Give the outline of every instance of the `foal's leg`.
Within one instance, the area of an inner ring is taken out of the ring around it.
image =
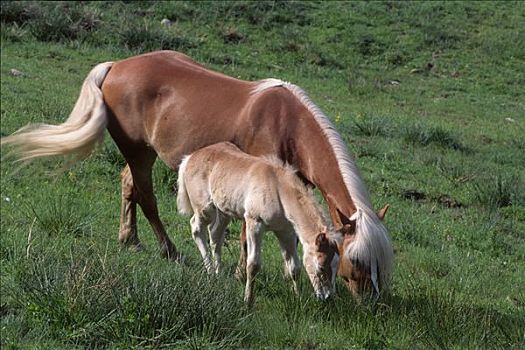
[[[210,259],[208,251],[208,246],[206,234],[206,229],[208,222],[202,214],[196,211],[190,220],[191,229],[193,238],[202,257],[206,269],[210,274],[212,265]]]
[[[298,288],[297,283],[301,270],[301,261],[297,253],[297,246],[298,240],[293,230],[291,231],[286,231],[276,232],[281,248],[281,252],[284,262],[286,275],[292,280],[293,288],[294,292],[298,295]]]
[[[155,196],[153,192],[152,173],[152,168],[157,155],[153,152],[142,152],[127,160],[132,176],[133,190],[133,199],[136,199],[149,223],[150,223],[160,245],[161,255],[167,258],[177,260],[181,258],[177,251],[175,245],[171,242],[161,221],[159,215]],[[133,210],[129,211],[132,215]]]
[[[247,265],[246,274],[247,278],[246,282],[244,300],[247,304],[252,304],[254,300],[254,279],[261,266],[261,258],[260,256],[263,227],[262,223],[254,218],[245,217],[246,227],[247,249]]]
[[[136,251],[142,250],[142,246],[137,234],[136,199],[134,196],[133,178],[129,166],[127,164],[121,173],[121,193],[122,197],[121,206],[121,212],[119,236],[119,241],[127,246],[129,250]]]
[[[229,217],[218,211],[216,211],[215,220],[210,226],[210,233],[209,231],[211,249],[213,257],[214,263],[215,272],[219,274],[221,267],[221,252],[225,236],[225,231],[230,221],[230,217]]]
[[[246,264],[247,257],[247,253],[246,230],[246,224],[244,220],[242,222],[240,237],[240,254],[238,263],[235,272],[235,278],[240,281],[246,281],[246,272],[247,262]]]

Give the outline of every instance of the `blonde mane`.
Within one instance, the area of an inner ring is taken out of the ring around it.
[[[355,259],[371,267],[373,276],[376,265],[377,266],[381,283],[386,287],[390,280],[393,264],[393,249],[385,227],[373,209],[367,189],[362,180],[358,169],[339,134],[331,122],[324,114],[311,100],[301,88],[293,84],[276,79],[267,79],[259,82],[252,91],[252,95],[274,87],[283,87],[292,93],[306,108],[312,115],[322,130],[334,153],[341,174],[349,194],[357,210],[350,219],[356,221],[356,235],[354,240],[348,247],[346,253],[349,259]]]

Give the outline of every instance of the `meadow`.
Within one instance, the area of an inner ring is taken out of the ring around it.
[[[210,68],[247,81],[275,77],[300,85],[335,124],[358,165],[376,208],[392,205],[385,219],[395,250],[395,270],[391,292],[376,302],[355,302],[339,281],[337,297],[324,303],[316,300],[303,270],[299,295],[295,295],[284,275],[277,240],[270,233],[264,239],[262,271],[258,275],[255,307],[247,308],[242,301],[243,285],[232,277],[238,257],[239,223],[232,223],[224,255],[225,272],[218,276],[207,276],[190,234],[189,219],[177,214],[174,191],[177,176],[158,161],[154,173],[159,211],[170,236],[190,261],[186,266],[161,260],[154,236],[145,218],[139,213],[139,233],[146,250],[132,254],[118,245],[117,239],[120,208],[120,172],[125,162],[109,136],[87,160],[71,166],[67,159],[48,159],[26,164],[13,162],[6,147],[1,149],[0,306],[0,345],[2,349],[241,349],[523,349],[525,345],[525,148],[525,6],[524,2],[284,2],[280,1],[192,2],[1,2],[1,136],[6,136],[28,123],[61,123],[71,111],[85,76],[95,64],[160,49],[180,50]],[[163,18],[171,20],[171,26],[160,25]]]

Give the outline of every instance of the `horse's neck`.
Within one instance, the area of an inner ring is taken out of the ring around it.
[[[310,113],[307,118],[308,121],[302,124],[303,126],[297,130],[296,141],[296,155],[299,159],[298,170],[319,189],[327,202],[332,220],[337,228],[343,224],[356,211],[356,207],[345,183],[335,152],[347,152],[345,146],[339,150],[335,150],[327,138],[320,126]]]
[[[302,244],[312,244],[318,233],[327,232],[327,226],[320,209],[316,203],[313,194],[309,193],[304,189],[299,188],[302,184],[296,179],[291,179],[287,177],[283,177],[280,186],[280,197],[286,217],[291,223]]]
[[[254,125],[264,120],[271,124],[266,126],[276,134],[269,134],[259,133],[266,136],[255,141],[251,131],[247,133],[251,137],[244,141],[252,154],[263,154],[268,153],[268,138],[280,134],[276,139],[278,143],[270,148],[270,153],[279,152],[282,159],[294,165],[306,179],[319,188],[330,209],[330,214],[334,223],[337,228],[349,222],[348,218],[356,211],[358,204],[369,206],[368,194],[360,178],[356,167],[349,155],[345,144],[328,119],[300,88],[294,85],[277,80],[268,80],[259,84],[256,90],[257,94],[254,100],[254,104],[250,110],[257,119]],[[285,88],[289,93],[284,93],[285,90],[270,89],[277,86]],[[271,129],[286,124],[287,127],[283,134],[283,128]]]

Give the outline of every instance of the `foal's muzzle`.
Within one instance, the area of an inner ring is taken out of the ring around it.
[[[322,288],[314,293],[319,300],[326,300],[331,297],[334,293],[328,288]]]

